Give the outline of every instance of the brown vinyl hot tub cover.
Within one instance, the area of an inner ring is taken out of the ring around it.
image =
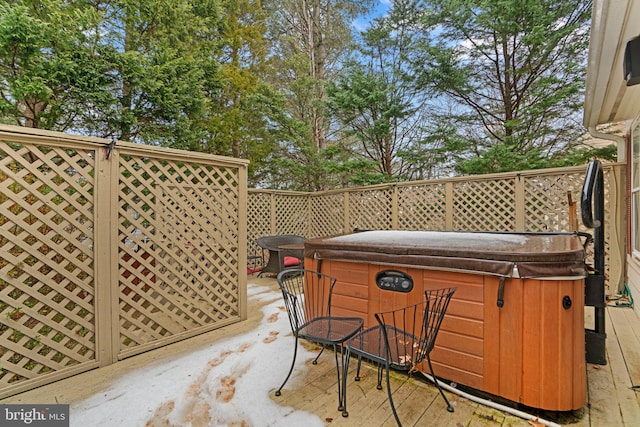
[[[326,259],[336,259],[350,261],[362,261],[396,265],[420,266],[460,271],[468,271],[510,277],[515,275],[524,278],[561,277],[586,276],[586,270],[584,248],[579,236],[574,234],[526,233],[457,232],[392,230],[376,230],[343,235],[311,239],[305,241],[305,257],[321,260]]]

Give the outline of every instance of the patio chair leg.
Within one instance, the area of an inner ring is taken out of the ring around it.
[[[386,377],[387,389],[389,402],[395,419],[399,427],[403,427],[399,419],[392,396],[392,393],[390,381],[390,377],[389,370],[390,372],[389,362],[385,363]]]
[[[441,387],[440,386],[436,376],[435,375],[433,370],[431,361],[429,355],[427,355],[427,359],[431,374],[438,389],[441,395],[445,401],[447,405],[447,411],[450,412],[454,412],[454,409],[446,397]]]
[[[358,363],[357,368],[356,375],[354,379],[356,381],[360,381],[360,372],[362,359],[360,355],[358,355]]]
[[[287,382],[291,375],[295,365],[296,356],[297,356],[298,341],[298,337],[296,335],[295,340],[294,353],[292,362],[288,373],[283,383],[282,384],[275,393],[276,396],[281,396],[281,391],[284,386]]]
[[[318,360],[324,351],[326,347],[322,346],[320,351],[316,357],[313,361],[312,364],[317,366]]]
[[[343,372],[341,378],[341,370],[345,371],[344,370],[345,364],[346,363],[345,356],[345,352],[340,344],[340,361],[338,358],[338,346],[334,343],[333,348],[335,356],[336,369],[337,375],[338,397],[339,403],[338,407],[338,411],[341,411],[343,417],[348,417],[348,412],[346,411],[345,400],[346,402],[345,393],[345,387],[343,387],[345,373]]]
[[[350,352],[348,348],[345,348],[346,354],[343,360],[342,384],[343,401],[342,406],[343,407],[342,412],[343,417],[348,417],[346,392],[347,388],[347,380],[349,367],[350,357]]]
[[[377,369],[378,379],[378,383],[376,388],[379,390],[382,390],[382,376],[383,368],[382,364],[378,364]],[[388,371],[387,373],[387,381],[388,379]]]

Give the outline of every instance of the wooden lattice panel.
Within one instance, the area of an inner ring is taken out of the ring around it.
[[[515,191],[513,179],[497,180],[461,181],[453,183],[453,230],[494,231],[515,231]]]
[[[569,204],[567,192],[571,192],[573,201],[577,203],[576,208],[578,219],[579,231],[593,234],[593,230],[585,227],[580,218],[581,206],[580,202],[585,172],[581,171],[572,173],[561,173],[531,177],[528,177],[525,183],[525,199],[527,200],[525,217],[527,218],[527,231],[557,232],[570,231],[569,222]],[[604,192],[605,200],[609,200],[612,184],[610,180],[610,169],[604,169]],[[593,245],[587,245],[586,263],[593,266]],[[610,205],[605,202],[605,224],[609,224],[611,216]],[[605,231],[605,254],[609,254],[610,235]],[[609,264],[607,255],[605,266],[605,277],[609,276]]]
[[[612,176],[611,169],[603,169],[604,185],[604,192],[605,208],[604,215],[605,229],[609,223],[610,225],[611,217],[611,205],[606,201],[610,199],[611,192],[615,191],[611,177]],[[606,278],[609,278],[610,268],[609,263],[610,259],[609,255],[611,238],[610,233],[605,231],[605,271],[604,273]],[[591,251],[590,257],[587,262],[593,265],[592,258],[593,254]],[[608,279],[606,282],[607,290],[608,292],[609,282]],[[592,233],[594,231],[586,229],[582,231],[585,231]],[[578,212],[580,212],[580,207],[578,204]],[[581,220],[579,222],[584,229]],[[579,201],[580,197],[576,197]],[[579,189],[581,191],[581,185]]]
[[[121,156],[119,206],[120,336],[121,350],[138,346],[239,316],[238,261],[238,179],[237,170],[221,167],[207,166],[132,156]]]
[[[525,178],[525,206],[526,230],[534,232],[557,232],[569,230],[569,206],[567,192],[571,192],[574,201],[579,201],[585,174],[576,174],[561,174],[534,176]]]
[[[307,237],[309,221],[308,197],[301,197],[289,195],[277,195],[275,203],[277,215],[276,222],[276,234],[293,234]]]
[[[349,189],[341,193],[303,193],[282,197],[277,191],[267,193],[281,200],[275,211],[276,219],[269,218],[279,224],[278,232],[282,234],[295,233],[304,227],[301,223],[305,202],[310,196],[312,207],[306,220],[313,236],[331,234],[330,230],[340,230],[346,219],[338,215],[337,205],[343,194],[348,193],[348,232],[356,227],[364,229],[390,229],[393,225],[392,212],[397,209],[398,228],[406,229],[495,231],[560,232],[570,231],[567,192],[572,192],[573,200],[578,202],[584,179],[585,167],[533,171],[493,176],[469,177],[468,181],[459,178],[395,184],[357,190]],[[615,167],[605,166],[605,198],[609,200],[610,193],[616,191],[616,183],[610,179]],[[605,234],[606,275],[608,275],[610,254],[609,250],[610,232]],[[610,204],[605,204],[605,224],[611,224]],[[397,188],[398,208],[392,208],[393,187]],[[592,246],[588,246],[587,263],[592,264]],[[295,223],[295,229],[286,229],[288,223]],[[581,231],[592,233],[579,222]],[[289,216],[294,212],[295,220],[284,216]],[[578,203],[577,212],[581,209]]]
[[[2,231],[0,239],[0,389],[17,384],[43,374],[62,371],[95,360],[95,335],[93,253],[93,196],[95,151],[55,148],[0,140],[0,227]]]
[[[311,203],[314,220],[311,224],[311,236],[314,237],[334,235],[343,233],[344,203],[344,194],[328,194],[312,198]]]
[[[425,184],[423,185],[410,185],[398,187],[398,225],[400,229],[413,230],[437,230],[441,231],[446,230],[446,186],[443,184]]]
[[[349,205],[349,217],[350,229],[358,228],[361,229],[390,229],[392,225],[392,198],[393,193],[392,189],[383,189],[379,190],[368,190],[364,191],[350,192]]]
[[[270,228],[271,220],[271,196],[267,193],[252,193],[250,192],[248,196],[247,218],[248,238],[247,244],[248,248],[247,252],[254,255],[258,250],[256,243],[256,238],[263,236],[267,236],[271,234]]]

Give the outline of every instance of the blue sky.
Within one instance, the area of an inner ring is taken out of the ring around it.
[[[377,0],[376,4],[368,15],[363,16],[355,20],[352,25],[355,30],[360,32],[366,30],[369,26],[371,20],[384,15],[390,8],[392,6],[393,0]]]

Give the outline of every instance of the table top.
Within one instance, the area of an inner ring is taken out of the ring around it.
[[[283,249],[303,250],[304,248],[304,243],[292,243],[294,244],[289,244],[279,245],[278,248]]]

